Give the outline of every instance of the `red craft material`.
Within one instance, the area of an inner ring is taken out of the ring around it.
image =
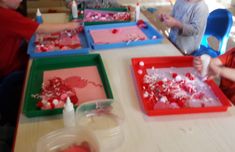
[[[152,116],[157,115],[180,114],[192,113],[209,112],[215,112],[226,111],[229,106],[231,105],[226,97],[219,88],[214,82],[210,80],[204,81],[201,80],[200,75],[193,67],[193,57],[144,57],[140,58],[132,58],[132,65],[134,70],[134,74],[137,84],[138,92],[144,109],[147,115]],[[140,75],[137,71],[141,69],[144,74]],[[144,62],[144,66],[140,67],[139,62]]]
[[[146,25],[145,21],[141,20],[138,20],[137,23],[136,23],[139,28],[147,28],[147,23]]]
[[[78,33],[83,31],[83,27],[81,25],[78,29],[74,30],[66,30],[59,33],[53,33],[49,34],[43,33],[36,34],[36,39],[34,43],[35,45],[35,52],[48,52],[58,50],[68,50],[81,48],[81,44],[80,40],[78,36]]]
[[[48,110],[56,108],[62,108],[68,96],[74,105],[78,105],[85,102],[98,99],[107,99],[106,95],[98,70],[96,66],[90,66],[86,67],[68,68],[63,69],[51,70],[43,72],[43,77],[42,90],[40,94],[32,95],[34,97],[38,99],[37,107],[44,110]]]
[[[112,32],[114,34],[115,34],[119,31],[117,29],[113,29]]]
[[[80,145],[73,145],[66,149],[62,151],[59,152],[91,152],[89,145],[87,142],[84,142]]]
[[[85,9],[84,14],[84,22],[107,22],[124,21],[129,21],[131,17],[130,13],[128,12],[124,12],[108,11],[95,10],[89,9]]]
[[[77,104],[78,103],[78,99],[74,90],[69,86],[65,84],[61,78],[57,77],[54,78],[49,80],[50,81],[46,83],[48,84],[44,84],[41,95],[43,98],[42,100],[37,103],[37,107],[44,109],[52,109],[60,107],[66,102],[66,98],[69,97],[70,97],[71,101],[73,104]],[[45,103],[46,102],[48,103]]]

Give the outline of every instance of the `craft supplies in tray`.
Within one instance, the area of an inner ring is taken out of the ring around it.
[[[89,44],[91,48],[95,50],[108,49],[123,47],[136,46],[150,44],[154,44],[161,43],[163,39],[162,35],[148,23],[141,20],[137,22],[124,23],[108,24],[102,25],[86,26],[85,29],[85,33]]]
[[[113,101],[113,99],[107,99],[105,100],[96,100],[85,103],[79,106],[76,110],[76,121],[77,127],[83,127],[93,132],[99,142],[101,152],[102,151],[113,151],[117,148],[120,147],[124,140],[123,125],[124,117],[124,113],[120,104],[118,101]]]
[[[55,33],[46,34],[40,33],[37,34],[32,37],[29,43],[28,50],[28,54],[33,58],[56,56],[74,54],[88,54],[89,52],[89,46],[83,31],[78,32],[74,30],[66,30],[61,32]]]
[[[36,149],[36,152],[84,152],[100,152],[99,144],[94,134],[90,131],[84,128],[79,128],[73,127],[75,128],[65,128],[61,129],[51,132],[46,135],[42,136],[38,141]]]
[[[207,112],[226,111],[230,105],[229,101],[212,79],[204,81],[199,72],[194,69],[192,64],[193,60],[193,57],[146,57],[144,58],[132,58],[132,66],[134,71],[134,75],[137,85],[137,89],[139,96],[141,102],[147,115],[162,115],[173,114],[194,113]]]
[[[92,100],[100,99],[113,98],[112,93],[106,73],[104,67],[101,57],[97,54],[90,55],[80,55],[66,56],[46,58],[42,58],[34,59],[31,66],[27,86],[26,85],[25,101],[23,111],[25,115],[29,117],[50,115],[57,114],[61,113],[65,102],[68,96],[70,98],[72,103],[77,106],[85,102]]]
[[[92,9],[82,9],[78,10],[78,16],[79,14],[78,20],[82,20],[86,26],[89,25],[95,25],[104,24],[117,23],[130,22],[131,20],[131,13],[125,8],[96,8]],[[72,18],[72,16],[69,17]]]
[[[131,19],[131,14],[127,11],[113,11],[93,9],[86,9],[84,10],[83,19],[84,23],[85,21],[85,25],[93,25],[107,23],[125,22],[129,22]]]

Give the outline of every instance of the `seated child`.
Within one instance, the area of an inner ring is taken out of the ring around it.
[[[198,49],[200,46],[201,40],[206,28],[207,19],[209,12],[208,13],[208,8],[204,0],[177,0],[173,8],[173,10],[172,15],[166,14],[160,14],[159,17],[161,22],[165,25],[170,28],[170,32],[169,37],[173,44],[174,44],[185,54],[190,54],[194,51]]]
[[[41,32],[45,33],[52,32],[57,32],[68,29],[75,29],[79,28],[79,23],[73,22],[62,24],[48,24],[44,23],[39,25],[38,23],[30,19],[23,16],[15,10],[19,7],[21,0],[0,0],[0,18],[1,22],[0,27],[0,73],[0,113],[1,117],[0,122],[7,122],[15,126],[16,121],[19,102],[21,97],[22,89],[24,78],[24,72],[27,64],[28,58],[26,51],[26,49],[20,49],[21,46],[24,40],[29,41],[32,36],[35,32]]]
[[[209,66],[209,70],[208,75],[209,79],[216,77],[221,77],[221,80],[220,87],[224,94],[230,99],[233,104],[235,104],[235,48],[233,48],[229,50],[224,54],[215,58],[211,58],[211,60]],[[199,71],[201,71],[202,67],[202,63],[200,57],[195,57],[194,60],[194,64],[195,68]]]

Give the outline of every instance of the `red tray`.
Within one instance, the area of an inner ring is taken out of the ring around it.
[[[147,101],[149,101],[149,100],[143,97],[143,81],[142,81],[147,69],[153,67],[157,69],[157,68],[178,67],[192,67],[193,65],[192,66],[193,57],[189,56],[185,57],[178,56],[174,56],[168,57],[170,56],[166,57],[152,57],[136,58],[132,58],[132,65],[136,82],[137,89],[138,95],[139,93],[140,100],[147,115],[151,116],[158,115],[182,114],[191,113],[213,112],[219,112],[226,111],[229,106],[231,106],[230,102],[220,89],[213,80],[209,80],[206,82],[211,88],[214,93],[218,98],[221,103],[221,105],[220,106],[208,107],[196,107],[190,108],[170,109],[157,109],[157,110],[153,108],[153,103]],[[142,67],[138,64],[142,61],[144,62],[144,66]],[[143,70],[143,74],[138,74],[139,69]]]

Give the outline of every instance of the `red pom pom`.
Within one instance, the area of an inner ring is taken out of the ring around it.
[[[177,78],[175,77],[179,74],[175,73],[172,73],[172,78]]]
[[[178,106],[182,108],[185,107],[184,101],[183,100],[179,100],[178,102]]]
[[[194,78],[192,74],[190,73],[186,73],[185,76],[190,80],[194,80]]]
[[[43,105],[42,101],[38,101],[40,102],[37,102],[37,107],[42,108],[43,106]]]
[[[115,34],[119,31],[117,29],[113,29],[112,32],[114,34]]]
[[[137,26],[140,28],[147,28],[147,24],[142,20],[138,20],[137,22]]]
[[[142,20],[138,20],[137,23],[137,25],[144,24],[146,23]]]
[[[82,26],[78,26],[80,27],[76,30],[79,32],[83,32],[84,31],[84,27]]]
[[[163,85],[163,81],[158,81],[157,84],[161,86]]]
[[[74,96],[70,96],[70,99],[73,104],[77,104],[78,103],[78,99],[76,95],[72,95]]]

